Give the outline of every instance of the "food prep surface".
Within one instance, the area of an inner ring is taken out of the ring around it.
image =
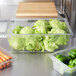
[[[0,72],[0,76],[62,76],[60,74],[53,69],[52,60],[47,56],[51,53],[45,53],[47,54],[43,53],[36,53],[38,54],[32,53],[28,53],[24,54],[13,54],[18,57],[17,58],[16,61],[12,64],[14,65],[1,71]],[[16,16],[17,5],[13,4],[15,5],[0,5],[0,18],[4,19],[15,18]],[[2,35],[0,35],[0,46],[9,51],[11,51],[9,46],[8,41],[6,38],[2,38],[1,39]],[[72,43],[69,43],[71,47],[72,44],[72,46],[76,44],[76,38],[74,38],[71,42]],[[2,26],[5,24],[1,24],[0,26],[0,30],[5,28],[7,26]]]
[[[18,6],[17,12],[16,13],[16,17],[21,18],[26,18],[24,17],[29,18],[48,18],[50,17],[55,18],[53,17],[57,18],[58,16],[57,9],[56,11],[55,3],[53,2],[31,2],[33,3],[29,2],[25,3],[27,2],[20,2]]]
[[[39,53],[35,54],[37,53],[26,53],[24,54],[13,54],[18,57],[17,58],[11,67],[5,69],[1,71],[0,72],[0,76],[62,76],[54,70],[53,71],[52,65],[53,67],[52,62],[48,55],[51,53],[41,53],[43,54]],[[10,52],[11,51],[7,40],[6,38],[0,38],[0,46],[3,47],[4,47],[4,49],[8,50]]]
[[[14,63],[13,63],[11,67],[5,69],[0,72],[0,76],[6,76],[7,73],[7,76],[62,76],[57,72],[53,69],[53,66],[52,61],[49,57],[49,54],[51,53],[26,53],[24,54],[14,54],[17,58]],[[7,51],[11,52],[11,48],[9,47],[8,40],[5,38],[0,38],[0,46],[7,50]],[[7,26],[7,22],[6,20],[6,24]],[[71,46],[71,45],[69,42],[70,46]],[[2,23],[4,24],[3,21]],[[3,32],[5,32],[4,30]]]

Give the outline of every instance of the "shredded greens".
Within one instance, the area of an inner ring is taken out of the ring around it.
[[[36,51],[40,51],[44,52],[45,50],[51,52],[52,52],[57,49],[60,47],[58,46],[65,45],[66,45],[69,39],[69,36],[67,35],[22,35],[24,36],[20,35],[18,36],[14,36],[10,37],[9,42],[9,43],[12,47],[13,49],[17,50],[21,50]],[[56,19],[50,19],[49,21],[45,20],[40,20],[36,21],[32,27],[27,26],[27,27],[18,26],[14,29],[13,30],[12,32],[15,34],[67,34],[68,32],[68,30],[65,22],[62,22]]]

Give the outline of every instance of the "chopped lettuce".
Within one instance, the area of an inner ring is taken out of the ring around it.
[[[25,42],[26,46],[26,50],[33,51],[41,51],[39,50],[44,51],[44,45],[42,41],[39,41],[41,40],[41,36],[40,39],[37,37],[39,36],[28,36],[26,39],[26,44]],[[38,38],[39,40],[37,40]]]
[[[63,30],[58,28],[59,29],[54,28],[56,29],[53,29],[47,33],[56,34],[62,34],[60,35],[52,35],[50,38],[52,41],[58,45],[66,45],[69,39],[69,36],[64,34],[68,34]]]
[[[14,28],[12,32],[15,34],[19,34],[20,30],[24,27],[20,26],[16,26],[15,30]]]
[[[69,39],[69,35],[65,35],[68,33],[68,30],[65,22],[62,22],[56,19],[50,19],[49,21],[43,20],[39,20],[34,23],[33,27],[29,27],[29,26],[26,27],[18,26],[14,29],[13,30],[12,32],[15,34],[50,34],[48,35],[25,35],[13,36],[9,38],[9,42],[10,46],[16,50],[21,50],[36,51],[40,51],[44,52],[44,50],[51,52],[52,52],[57,49],[60,47],[58,46],[65,45],[66,45]],[[50,35],[51,34],[53,35]]]
[[[11,45],[13,49],[18,50],[24,50],[25,48],[25,39],[19,36],[12,36],[9,40],[9,44]]]
[[[50,19],[49,22],[50,26],[53,28],[59,29],[58,28],[62,29],[66,31],[68,31],[67,26],[65,22],[62,22],[56,19]]]
[[[22,50],[35,51],[41,51],[39,50],[44,51],[44,45],[42,41],[43,39],[41,37],[37,36],[29,36],[25,37],[19,36],[12,36],[9,40],[10,47],[11,45],[13,49],[18,50]],[[39,40],[37,40],[38,38]],[[39,39],[39,38],[40,38],[41,39]]]
[[[50,31],[48,31],[48,33],[55,34],[65,34],[67,33],[63,30],[59,28],[55,29],[57,28],[55,28]]]
[[[37,41],[35,49],[36,51],[40,51],[40,49],[43,53],[45,49],[44,50],[45,46],[44,48],[44,43],[42,42]]]
[[[33,34],[34,32],[34,31],[31,27],[27,26],[27,27],[22,28],[20,32],[20,34]]]
[[[33,51],[35,48],[36,42],[36,38],[35,40],[33,36],[28,36],[26,39],[26,44],[25,42],[26,48],[26,50]]]
[[[38,39],[36,40],[40,42],[44,40],[45,36],[40,35],[36,35],[35,38]]]
[[[51,29],[50,25],[48,24],[50,23],[45,20],[38,20],[38,22],[37,20],[35,24],[34,22],[33,28],[35,29],[35,33],[40,34],[46,34],[49,29]]]
[[[49,36],[46,36],[44,40],[45,51],[46,50],[50,52],[52,52],[56,49],[58,49],[58,45],[55,45],[57,44],[53,42]]]

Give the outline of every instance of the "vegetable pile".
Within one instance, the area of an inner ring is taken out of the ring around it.
[[[68,54],[69,54],[69,56],[65,56],[61,54],[56,55],[57,60],[58,59],[67,65],[71,68],[75,67],[76,65],[76,49],[71,49],[73,50],[70,50]]]
[[[12,59],[12,57],[4,54],[1,50],[0,52],[0,70],[5,68],[11,65],[11,62],[8,60]],[[5,62],[8,61],[7,63]]]
[[[9,41],[10,47],[11,45],[13,49],[18,50],[22,50],[35,51],[39,51],[44,52],[45,50],[51,52],[55,51],[54,50],[59,48],[59,46],[64,45],[66,45],[69,39],[69,36],[67,35],[18,35],[10,37]],[[56,19],[50,19],[49,21],[45,20],[40,20],[36,21],[32,27],[26,26],[28,27],[16,26],[15,30],[14,28],[12,32],[12,33],[17,34],[67,34],[68,33],[68,29],[66,23],[64,22],[62,22]]]

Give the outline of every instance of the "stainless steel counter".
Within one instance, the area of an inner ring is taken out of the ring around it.
[[[51,53],[45,53],[47,54],[43,53],[45,54],[35,53],[26,53],[24,54],[14,54],[17,58],[13,64],[14,65],[1,71],[0,72],[0,76],[62,76],[54,70],[53,71],[52,65],[53,67],[52,62],[48,55]],[[10,52],[11,51],[9,46],[8,43],[7,39],[5,38],[1,38],[0,41],[0,46],[4,48]]]
[[[48,57],[49,53],[44,54],[36,53],[37,54],[33,53],[27,53],[25,54],[13,54],[18,57],[17,58],[15,62],[14,62],[12,67],[10,67],[1,71],[0,72],[0,76],[62,76],[54,70],[53,71],[52,65],[53,67],[51,59]],[[10,5],[4,4],[6,5],[0,5],[0,19],[7,20],[10,18],[15,18],[16,17],[16,13],[17,5],[15,4]],[[11,51],[9,46],[8,43],[7,39],[3,37],[6,37],[1,35],[0,36],[0,46],[6,49],[7,51]],[[6,26],[7,23],[3,23],[5,24],[0,24],[0,32],[5,32]]]
[[[38,53],[27,53],[25,54],[13,54],[18,57],[17,58],[15,62],[14,61],[13,66],[8,68],[1,71],[0,72],[0,76],[62,76],[60,74],[55,71],[52,67],[53,67],[52,62],[50,58],[47,56],[51,53],[42,54]],[[10,5],[9,3],[9,5],[5,4],[6,5],[0,5],[0,18],[3,19],[15,18],[16,17],[16,13],[17,5],[15,4]],[[2,36],[0,36],[0,46],[4,48],[8,51],[11,51],[9,46],[8,43],[7,39],[6,38],[2,38]],[[6,26],[7,25],[2,25],[1,23],[0,28],[0,30],[5,28]],[[76,41],[75,43],[76,40],[73,40],[75,45]]]

